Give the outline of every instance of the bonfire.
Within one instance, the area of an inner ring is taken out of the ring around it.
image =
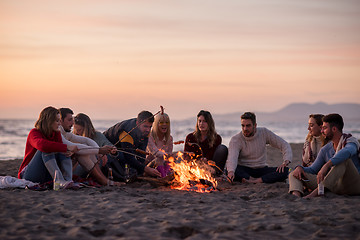
[[[172,182],[170,184],[172,189],[185,190],[189,191],[204,192],[210,192],[216,190],[217,186],[217,182],[213,176],[215,170],[206,162],[208,161],[201,158],[195,158],[195,155],[192,153],[188,153],[178,152],[169,156],[165,159],[169,164],[172,170],[173,178]]]

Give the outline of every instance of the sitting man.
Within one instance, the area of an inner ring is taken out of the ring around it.
[[[308,198],[318,196],[317,184],[322,182],[325,189],[337,194],[355,195],[360,194],[360,178],[359,143],[357,139],[351,136],[351,134],[343,134],[342,131],[344,125],[343,118],[338,114],[330,114],[323,117],[322,133],[329,142],[324,146],[321,149],[316,159],[312,165],[308,167],[297,166],[295,170],[289,174],[289,192],[299,197],[304,194],[303,190],[304,186],[313,191],[305,197]]]
[[[137,118],[122,121],[116,124],[108,129],[104,133],[107,139],[119,149],[119,154],[117,160],[113,161],[108,164],[113,168],[114,174],[114,179],[123,180],[115,173],[122,173],[124,168],[125,164],[128,164],[131,168],[136,169],[137,174],[141,175],[145,173],[151,176],[161,176],[160,172],[153,168],[149,167],[145,165],[145,154],[139,153],[135,150],[145,151],[148,143],[148,138],[152,125],[154,121],[154,117],[152,113],[147,111],[143,111],[138,114]]]
[[[89,138],[81,136],[76,135],[71,132],[72,127],[74,123],[73,112],[70,108],[60,108],[61,122],[60,130],[63,139],[63,143],[69,146],[76,145],[79,150],[73,157],[73,166],[77,166],[77,161],[85,172],[85,175],[91,171],[91,176],[95,178],[100,184],[105,185],[114,185],[120,186],[121,184],[117,182],[112,182],[106,177],[104,175],[100,169],[96,155],[99,154],[103,155],[108,154],[113,150],[113,146],[104,146],[100,148],[99,147],[96,142]]]
[[[284,140],[266,128],[257,128],[255,113],[245,112],[241,117],[241,121],[242,131],[231,138],[229,145],[229,152],[227,162],[226,164],[229,178],[237,181],[253,183],[272,183],[286,180],[288,173],[288,165],[292,159],[292,151],[290,145]],[[281,150],[283,157],[283,162],[281,166],[277,167],[267,167],[266,143]]]

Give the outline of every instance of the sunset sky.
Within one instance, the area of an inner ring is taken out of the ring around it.
[[[199,110],[206,109],[216,114],[244,111],[274,111],[294,102],[314,103],[320,101],[328,103],[347,102],[360,103],[360,1],[306,0],[301,1],[281,0],[255,0],[249,1],[233,0],[221,1],[205,0],[159,1],[142,0],[112,1],[108,0],[96,1],[38,1],[0,0],[0,118],[36,118],[43,108],[50,105],[57,107],[71,107],[76,113],[84,112],[94,119],[124,119],[136,116],[139,111],[146,109],[155,113],[161,104],[174,120],[195,116]]]

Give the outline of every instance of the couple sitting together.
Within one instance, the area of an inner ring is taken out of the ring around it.
[[[120,185],[125,181],[125,165],[129,165],[132,175],[141,175],[145,174],[156,177],[165,177],[169,168],[164,160],[164,155],[173,153],[173,139],[170,133],[170,120],[168,115],[162,112],[155,114],[145,111],[140,112],[136,118],[123,121],[114,125],[103,133],[96,131],[87,115],[81,113],[73,118],[73,112],[67,108],[56,109],[52,107],[46,107],[40,114],[34,128],[30,132],[27,140],[24,159],[20,167],[18,177],[35,182],[44,183],[53,179],[55,170],[59,170],[64,186],[71,182],[73,174],[85,177],[89,174],[101,184]],[[231,138],[228,149],[222,142],[221,136],[216,133],[214,121],[210,112],[201,110],[197,116],[195,131],[187,135],[185,142],[184,151],[194,153],[198,157],[214,161],[219,169],[224,170],[230,179],[236,181],[254,183],[271,183],[285,181],[288,176],[288,165],[292,159],[292,151],[290,145],[284,140],[266,128],[257,127],[255,113],[246,112],[241,117],[241,125],[242,131]],[[343,122],[342,117],[337,114],[329,114],[322,119],[323,123],[317,122],[316,115],[310,115],[309,122],[309,135],[304,145],[303,166],[298,166],[289,176],[290,187],[289,192],[297,196],[304,195],[304,189],[308,189],[313,192],[307,196],[315,196],[317,192],[317,183],[322,182],[327,190],[341,194],[360,194],[359,187],[351,187],[346,183],[350,181],[360,186],[359,173],[360,169],[359,156],[359,142],[350,135],[342,134]],[[283,162],[279,167],[267,167],[266,147],[268,143],[282,152]],[[115,182],[107,178],[109,167]],[[329,143],[321,148],[325,140],[321,138],[321,133]],[[315,126],[322,127],[319,135],[319,130],[315,131]],[[74,131],[70,131],[74,124]],[[305,183],[303,179],[310,180]]]

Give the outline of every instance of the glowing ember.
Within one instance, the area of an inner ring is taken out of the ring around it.
[[[193,159],[194,155],[187,153],[178,152],[177,154],[168,158],[167,160],[170,166],[174,172],[174,178],[172,186],[173,189],[192,191],[201,192],[210,192],[215,190],[217,186],[217,182],[212,176],[214,169],[208,165],[206,161],[199,159]]]

